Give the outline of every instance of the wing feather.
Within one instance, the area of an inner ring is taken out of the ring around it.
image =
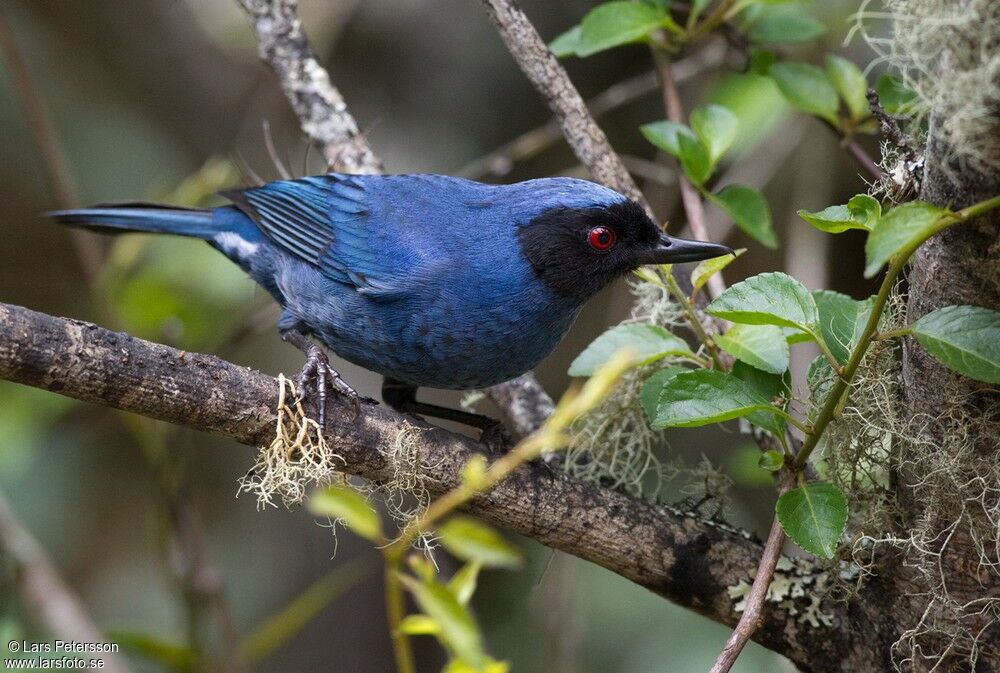
[[[375,177],[332,174],[275,182],[258,187],[221,193],[255,222],[269,239],[289,253],[315,266],[330,279],[353,285],[358,291],[374,298],[391,299],[403,296],[407,285],[401,275],[406,269],[393,268],[386,251],[380,249],[373,239],[370,198],[365,182],[379,178]]]

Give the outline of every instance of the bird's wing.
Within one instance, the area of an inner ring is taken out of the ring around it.
[[[371,210],[365,181],[358,176],[328,174],[328,175],[273,182],[258,187],[221,193],[256,223],[267,237],[285,251],[315,266],[329,279],[354,286],[360,292],[378,299],[394,299],[404,295],[409,284],[405,282],[406,260],[386,249],[384,240],[375,240],[380,232],[374,230],[369,217]]]

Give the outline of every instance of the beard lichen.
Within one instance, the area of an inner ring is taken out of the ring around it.
[[[872,0],[865,0],[857,14],[857,27],[878,56],[873,65],[885,62],[898,72],[906,86],[916,93],[916,101],[908,113],[912,129],[920,128],[929,118],[932,136],[947,150],[941,158],[942,168],[968,166],[982,172],[1000,169],[1000,4],[993,0],[883,0],[885,11],[871,11]],[[877,20],[891,20],[891,33],[879,36]]]
[[[910,670],[916,658],[929,667],[947,660],[960,660],[974,669],[978,657],[1000,655],[991,635],[1000,625],[1000,598],[988,589],[1000,585],[1000,469],[993,451],[982,451],[982,444],[1000,422],[1000,408],[992,407],[971,415],[969,400],[957,388],[948,396],[949,404],[939,415],[907,418],[904,412],[901,347],[892,341],[876,341],[860,365],[841,414],[828,428],[821,446],[821,459],[818,465],[823,477],[839,485],[852,505],[847,540],[836,563],[853,572],[831,575],[830,593],[856,597],[874,575],[884,571],[886,558],[901,559],[903,568],[894,572],[907,579],[905,600],[918,617],[900,624],[900,634],[892,649],[893,663],[898,670]],[[905,298],[894,292],[887,307],[881,330],[895,330],[905,325]],[[968,589],[970,582],[977,586],[970,601]]]
[[[664,433],[653,430],[640,402],[640,396],[645,379],[657,369],[673,363],[668,358],[649,366],[639,368],[627,373],[608,397],[592,411],[578,419],[572,427],[572,438],[565,452],[563,465],[566,472],[577,478],[619,490],[633,496],[657,500],[662,485],[674,480],[686,482],[685,493],[691,501],[713,499],[721,512],[725,492],[732,483],[705,459],[694,468],[685,468],[678,456],[663,457],[667,444]],[[630,282],[630,289],[635,297],[635,303],[629,318],[623,324],[632,323],[655,324],[674,331],[685,322],[682,310],[664,287],[643,281]]]
[[[419,446],[420,428],[404,422],[404,429],[396,435],[388,446],[381,446],[377,449],[385,457],[391,471],[388,478],[377,483],[369,481],[361,490],[369,495],[380,497],[384,503],[386,513],[401,527],[421,514],[430,503],[431,499],[426,471],[421,469]]]
[[[274,505],[274,499],[279,498],[286,507],[300,503],[305,499],[310,487],[330,483],[338,475],[338,465],[342,467],[345,462],[328,444],[318,423],[306,415],[294,383],[280,373],[278,378],[279,394],[276,416],[275,435],[270,444],[260,449],[256,463],[239,482],[238,493],[249,493],[255,495],[259,507]]]

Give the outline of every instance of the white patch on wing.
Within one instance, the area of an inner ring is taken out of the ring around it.
[[[221,232],[214,237],[215,242],[229,254],[233,255],[241,259],[244,259],[252,256],[257,252],[259,245],[246,240],[234,232]]]

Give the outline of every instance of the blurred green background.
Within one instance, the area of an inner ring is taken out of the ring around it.
[[[236,498],[237,480],[252,465],[252,453],[242,446],[0,381],[0,489],[27,528],[40,540],[102,628],[126,636],[219,647],[215,617],[194,621],[185,593],[183,544],[165,523],[179,511],[194,511],[207,557],[218,572],[234,630],[243,637],[319,579],[341,567],[349,587],[290,639],[252,667],[261,671],[334,670],[362,673],[392,670],[392,660],[382,606],[380,555],[348,533],[335,538],[302,509],[258,509],[252,497]],[[258,62],[250,28],[232,0],[3,0],[0,9],[49,108],[82,203],[155,199],[190,202],[244,179],[232,164],[268,180],[279,176],[265,143],[267,123],[278,155],[294,174],[323,171],[318,152],[307,153],[294,119],[270,72]],[[202,350],[275,374],[298,371],[302,356],[277,338],[269,298],[224,258],[197,241],[132,237],[96,239],[109,261],[88,280],[68,233],[38,216],[58,206],[5,60],[0,65],[0,241],[0,301],[96,322],[189,350]],[[301,0],[308,35],[389,171],[457,173],[476,159],[549,118],[546,109],[507,53],[478,1],[460,0]],[[517,539],[532,560],[521,573],[487,573],[474,602],[492,655],[512,660],[516,671],[628,673],[707,670],[728,632],[600,569]],[[769,80],[742,73],[739,55],[680,84],[686,108],[712,100],[731,106],[741,119],[739,147],[724,170],[728,179],[761,188],[768,198],[782,246],[770,252],[732,229],[719,211],[708,210],[713,237],[750,250],[726,271],[729,282],[760,271],[784,269],[812,288],[828,287],[863,297],[861,236],[825,237],[794,216],[796,208],[816,210],[864,189],[856,167],[823,125],[787,108]],[[774,496],[768,477],[756,467],[756,449],[734,430],[670,431],[670,449],[693,465],[706,455],[736,482],[726,514],[734,521],[757,531],[767,530]],[[659,92],[651,91],[601,118],[612,142],[627,158],[661,216],[682,223],[672,168],[636,131],[639,124],[664,118]],[[568,385],[567,364],[596,335],[628,314],[631,297],[622,282],[591,302],[567,339],[537,372],[550,393],[557,395]],[[652,67],[647,49],[633,46],[566,63],[572,77],[587,98]],[[840,53],[865,66],[872,55],[859,40],[842,45],[856,2],[837,0],[809,8],[829,28],[822,38],[792,51],[798,59],[817,61],[825,50]],[[0,556],[0,632],[45,638],[14,592],[12,563]],[[508,181],[561,173],[581,174],[569,150],[561,142],[489,179]],[[547,40],[579,20],[594,3],[525,0],[521,4]],[[766,672],[789,667],[780,658],[752,645],[733,670]],[[334,364],[361,393],[377,397],[379,378],[348,364]],[[419,653],[425,670],[435,670],[436,645],[426,641]],[[133,657],[136,670],[164,670],[164,665]],[[812,354],[794,353],[801,372]],[[455,405],[458,396],[441,393],[438,399]],[[364,575],[358,582],[346,577],[359,567]]]

